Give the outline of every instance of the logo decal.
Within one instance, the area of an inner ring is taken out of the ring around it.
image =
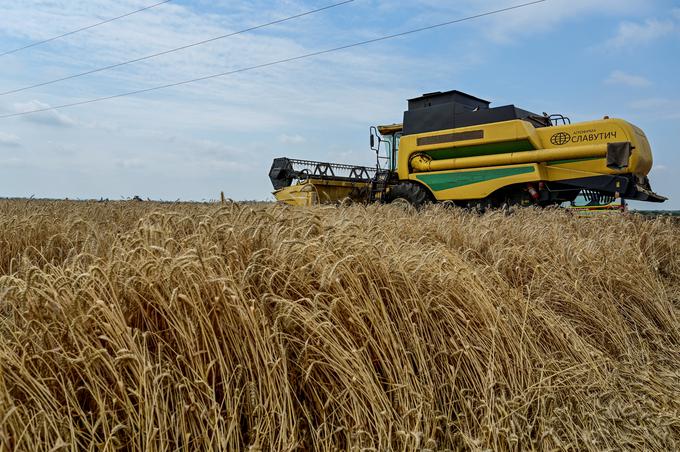
[[[558,146],[560,146],[568,144],[572,139],[571,135],[567,133],[563,132],[559,132],[561,133],[557,133],[551,137],[550,141],[553,145]]]

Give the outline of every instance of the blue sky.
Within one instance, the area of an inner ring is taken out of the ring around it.
[[[680,136],[680,2],[667,0],[552,0],[536,6],[373,45],[232,76],[143,95],[18,118],[0,120],[0,196],[21,196],[118,199],[135,195],[157,199],[216,199],[221,191],[233,199],[272,199],[267,173],[273,157],[285,156],[372,165],[374,157],[368,147],[368,126],[400,121],[408,99],[429,91],[459,89],[502,105],[511,103],[538,112],[563,113],[578,121],[608,116],[625,118],[647,131],[655,153],[655,168],[651,176],[654,191],[672,197],[664,207],[680,210],[680,155],[677,149]],[[294,56],[517,4],[510,0],[410,1],[356,0],[351,4],[298,20],[119,69],[0,98],[0,115],[149,87]],[[1,57],[0,92],[149,54],[324,6],[334,2],[292,0],[215,2],[204,0],[177,0],[158,8],[23,52]],[[153,0],[3,0],[0,22],[0,52],[152,4]]]

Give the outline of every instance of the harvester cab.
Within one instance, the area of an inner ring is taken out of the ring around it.
[[[379,170],[396,172],[397,168],[399,144],[402,134],[403,128],[401,124],[388,125],[375,127],[370,127],[370,144],[371,148],[376,154],[376,168]]]
[[[370,131],[370,146],[376,155],[376,168],[280,158],[275,160],[270,173],[277,200],[291,205],[312,205],[318,203],[334,203],[349,199],[356,202],[391,202],[402,200],[417,206],[429,202],[449,201],[464,207],[545,206],[573,203],[583,193],[602,199],[662,202],[667,199],[652,192],[648,177],[653,161],[650,145],[643,131],[624,120],[608,118],[574,124],[564,115],[537,114],[511,105],[492,108],[490,102],[459,91],[431,93],[409,100],[403,123],[374,127]]]

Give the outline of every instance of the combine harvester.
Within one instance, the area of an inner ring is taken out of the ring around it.
[[[410,101],[402,124],[371,127],[370,144],[377,157],[376,168],[281,158],[275,159],[270,172],[277,200],[290,205],[307,206],[322,203],[336,203],[349,199],[356,202],[407,202],[415,206],[430,202],[451,202],[463,207],[494,208],[513,206],[548,206],[574,202],[577,197],[585,195],[603,206],[618,200],[636,200],[660,203],[667,199],[652,192],[648,177],[653,162],[651,148],[643,131],[624,120],[607,118],[574,124],[564,115],[538,115],[511,105],[492,109],[489,102],[458,91],[430,93]]]

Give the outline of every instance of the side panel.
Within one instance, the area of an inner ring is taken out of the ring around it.
[[[579,161],[560,165],[539,164],[504,166],[480,169],[471,169],[413,174],[409,179],[421,183],[430,189],[438,201],[484,199],[498,190],[511,185],[543,181],[548,182],[560,182],[572,180],[577,180],[609,178],[613,183],[619,180],[612,175],[605,175],[597,171],[586,171],[578,167]],[[604,164],[602,158],[591,162],[584,162],[580,164],[592,165],[596,168]],[[618,191],[616,187],[611,187],[613,191]],[[583,188],[591,188],[585,184]]]
[[[610,175],[636,174],[641,177],[649,173],[652,163],[651,149],[643,132],[628,122],[618,119],[604,119],[595,121],[536,129],[528,122],[517,120],[407,136],[401,139],[398,170],[400,180],[415,180],[429,187],[437,200],[462,200],[481,199],[508,185],[542,181],[560,181]],[[631,142],[634,148],[627,169],[615,170],[607,167],[605,158],[586,158],[517,165],[499,166],[428,172],[416,172],[410,167],[411,158],[416,154],[425,154],[434,161],[449,159],[516,153],[520,154],[527,151],[598,145],[604,145],[615,142]]]
[[[621,142],[631,142],[634,147],[628,169],[624,171],[615,171],[606,167],[605,160],[601,159],[602,165],[598,167],[597,171],[603,174],[614,174],[631,173],[646,177],[652,167],[652,155],[650,145],[643,131],[626,121],[619,119],[605,119],[601,120],[579,123],[565,126],[537,129],[536,133],[539,138],[541,149],[555,149],[560,147]],[[587,167],[579,167],[584,170]]]
[[[477,169],[413,174],[410,179],[422,183],[430,189],[438,201],[483,199],[499,189],[509,185],[537,181],[541,180],[542,174],[540,166],[535,164]]]
[[[541,143],[533,126],[526,122],[519,120],[498,123],[467,127],[451,130],[440,131],[415,135],[409,135],[401,137],[398,166],[398,170],[400,179],[409,179],[410,173],[409,162],[414,153],[426,153],[435,160],[439,160],[451,158],[499,154],[511,152],[517,152],[540,149]]]

